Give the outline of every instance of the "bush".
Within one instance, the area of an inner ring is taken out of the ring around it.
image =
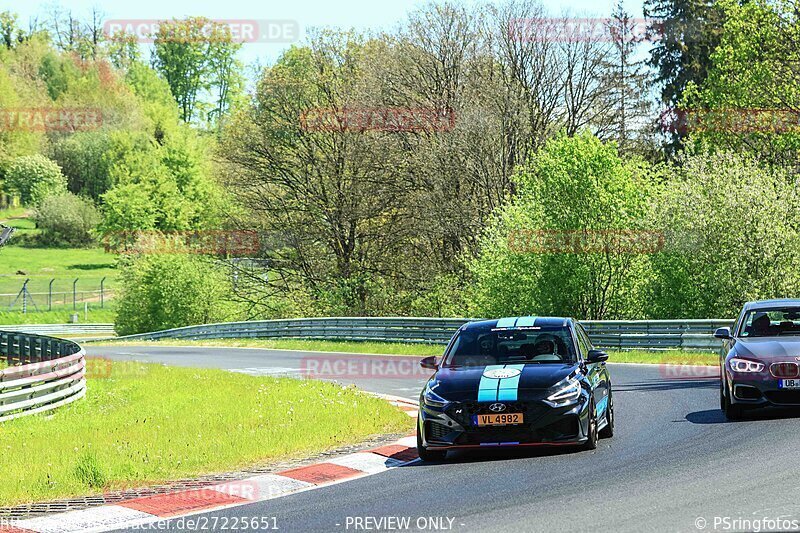
[[[93,233],[102,218],[92,202],[68,192],[61,193],[49,196],[40,201],[34,216],[37,226],[42,232],[39,239],[42,244],[53,245],[87,246],[93,244],[95,240]]]
[[[121,273],[121,294],[118,300],[118,312],[116,320],[116,330],[121,335],[126,335],[192,325],[224,321],[232,318],[232,308],[226,300],[231,292],[230,283],[223,270],[204,258],[188,255],[143,255],[133,258],[130,263],[124,266]]]
[[[6,172],[5,186],[8,192],[18,194],[23,204],[35,205],[46,197],[66,191],[67,187],[67,181],[57,163],[39,154],[18,157],[11,161]]]

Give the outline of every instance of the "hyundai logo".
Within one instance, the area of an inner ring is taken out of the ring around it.
[[[501,403],[494,403],[489,406],[489,410],[496,413],[500,412],[505,411],[506,407],[507,406]]]

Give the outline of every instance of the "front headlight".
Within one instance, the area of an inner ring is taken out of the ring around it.
[[[580,381],[576,379],[572,379],[563,384],[565,385],[551,395],[546,400],[547,403],[554,407],[568,405],[577,401],[580,396],[582,387]]]
[[[425,389],[423,396],[423,401],[426,406],[437,408],[442,408],[446,406],[449,402],[434,392],[429,383],[427,383]],[[438,384],[434,386],[434,388],[439,385]]]
[[[756,373],[761,372],[765,369],[765,364],[759,362],[736,358],[732,358],[729,362],[730,367],[732,371],[742,373]]]

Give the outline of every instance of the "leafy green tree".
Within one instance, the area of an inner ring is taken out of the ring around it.
[[[800,260],[800,196],[797,178],[790,179],[784,172],[764,167],[751,156],[728,153],[710,154],[701,152],[683,156],[665,170],[666,184],[653,198],[651,216],[652,228],[668,233],[664,251],[651,257],[653,276],[646,291],[647,316],[661,318],[728,318],[734,316],[745,301],[763,298],[792,296],[800,292],[800,274],[796,266]]]
[[[233,42],[230,30],[227,26],[202,17],[190,17],[183,20],[174,20],[161,24],[154,38],[154,48],[153,65],[165,78],[178,105],[184,122],[189,122],[196,118],[198,109],[204,107],[202,100],[203,93],[210,90],[216,92],[210,113],[212,121],[218,122],[227,111],[233,97],[242,86],[241,67],[234,57],[242,45]]]
[[[499,209],[483,237],[480,255],[471,265],[475,306],[473,314],[487,316],[530,314],[575,316],[588,319],[605,319],[637,316],[640,311],[639,289],[646,275],[647,259],[645,253],[654,249],[653,235],[642,232],[649,188],[642,163],[621,161],[614,143],[604,144],[594,137],[585,133],[572,138],[562,135],[548,142],[529,164],[521,168],[516,177],[519,195]]]
[[[73,246],[87,246],[93,244],[95,240],[95,230],[100,220],[100,216],[92,201],[80,197],[69,192],[64,192],[48,196],[41,200],[35,211],[34,218],[37,226],[42,232],[38,239],[43,245],[54,246],[68,245]]]
[[[14,159],[7,168],[5,178],[5,185],[7,192],[18,194],[22,203],[32,205],[36,204],[47,196],[65,191],[67,187],[67,181],[56,163],[42,155],[37,154],[29,156],[21,156]]]
[[[107,132],[88,132],[79,132],[56,141],[51,150],[51,156],[59,165],[67,178],[70,190],[74,193],[87,195],[96,200],[112,186],[110,171],[111,161],[106,155],[110,149],[112,141]]]
[[[234,310],[228,302],[230,293],[230,282],[224,271],[205,259],[188,255],[164,254],[160,255],[144,255],[133,258],[123,267],[121,274],[121,293],[118,299],[118,312],[115,323],[118,333],[124,335],[198,324],[214,323],[231,319]]]
[[[695,144],[723,151],[750,151],[765,162],[795,167],[800,156],[800,128],[797,123],[800,112],[800,50],[797,45],[800,40],[800,24],[794,3],[778,1],[756,0],[742,4],[732,0],[724,0],[719,3],[724,12],[726,21],[719,46],[711,57],[712,65],[707,77],[702,83],[689,83],[681,103],[686,115],[686,127]]]
[[[705,79],[711,64],[711,56],[719,42],[724,17],[715,0],[644,0],[644,16],[652,20],[649,32],[654,44],[651,49],[649,63],[656,71],[656,79],[661,85],[661,102],[669,108],[675,109],[681,101],[685,89],[690,82],[701,84]],[[669,151],[676,151],[681,136],[681,131],[676,129]]]

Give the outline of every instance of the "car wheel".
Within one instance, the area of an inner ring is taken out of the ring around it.
[[[594,401],[592,400],[590,404],[589,409],[588,439],[582,446],[582,450],[595,450],[597,447],[598,439],[597,420],[597,416]]]
[[[721,376],[720,381],[720,408],[723,412],[726,411],[726,404],[725,387],[724,380]]]
[[[445,459],[447,452],[446,450],[430,450],[423,446],[420,432],[418,429],[417,434],[417,447],[418,455],[421,460],[426,462],[437,461],[441,461]]]
[[[724,414],[728,420],[733,421],[741,420],[744,412],[743,408],[739,405],[731,403],[728,395],[723,392],[721,399]]]
[[[605,426],[599,433],[599,438],[609,438],[613,437],[614,433],[614,418],[613,397],[609,395],[608,407],[605,414],[606,422]]]

